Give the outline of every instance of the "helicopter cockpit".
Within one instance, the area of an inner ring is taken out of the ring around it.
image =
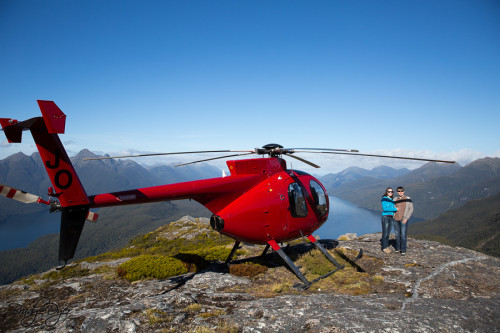
[[[288,190],[288,194],[290,205],[290,212],[293,217],[306,217],[308,214],[308,208],[306,202],[306,197],[302,187],[296,182],[294,182],[289,185]],[[309,185],[314,205],[313,205],[316,210],[319,217],[324,217],[328,212],[328,203],[327,196],[325,192],[321,186],[315,180],[311,180]]]

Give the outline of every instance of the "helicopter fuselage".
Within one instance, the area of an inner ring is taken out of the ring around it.
[[[265,244],[270,240],[282,242],[310,234],[317,229],[328,219],[329,203],[325,189],[317,179],[307,173],[287,169],[285,160],[276,157],[226,161],[231,176],[143,188],[126,191],[100,194],[89,197],[91,208],[185,199],[194,199],[213,212],[210,222],[213,229],[237,240],[250,243]]]

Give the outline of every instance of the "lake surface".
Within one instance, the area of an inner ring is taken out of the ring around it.
[[[376,214],[360,207],[350,202],[342,200],[336,197],[329,197],[330,203],[330,211],[328,220],[324,225],[317,230],[314,234],[320,236],[321,239],[337,239],[338,237],[347,233],[355,233],[359,236],[368,233],[372,233],[381,232],[381,214]]]
[[[7,218],[5,223],[0,224],[0,251],[16,248],[25,247],[30,243],[42,236],[51,233],[59,233],[60,221],[60,213],[54,213],[52,214],[47,211],[31,214],[23,215]]]
[[[313,234],[319,235],[321,239],[336,239],[340,236],[347,233],[356,233],[358,236],[363,234],[370,233],[381,232],[381,218],[379,214],[375,214],[348,202],[335,197],[329,197],[330,201],[330,212],[328,221]],[[16,216],[16,220],[9,220],[5,223],[0,224],[0,251],[21,247],[25,247],[39,237],[51,233],[59,233],[60,219],[60,214],[51,214],[48,212],[39,213],[22,216]]]

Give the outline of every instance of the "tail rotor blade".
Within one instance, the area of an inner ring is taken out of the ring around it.
[[[28,193],[24,191],[16,189],[6,185],[0,184],[0,195],[4,196],[11,199],[28,204],[33,203],[37,203],[42,202],[41,198],[40,197],[33,194]]]

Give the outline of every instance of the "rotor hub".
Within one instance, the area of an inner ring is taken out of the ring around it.
[[[287,153],[282,149],[284,147],[278,144],[272,143],[270,144],[265,145],[261,148],[256,148],[256,152],[257,154],[266,155],[266,153],[270,157],[280,157],[283,153]]]

